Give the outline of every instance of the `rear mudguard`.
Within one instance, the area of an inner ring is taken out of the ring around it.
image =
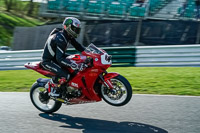
[[[44,87],[46,84],[50,79],[43,78],[39,78],[38,80],[37,78],[37,82],[39,86]]]
[[[110,78],[111,79],[118,76],[120,74],[115,72],[109,72],[111,73],[106,73],[103,77],[105,82],[104,83],[106,86],[112,89],[113,87],[112,83],[110,82]]]

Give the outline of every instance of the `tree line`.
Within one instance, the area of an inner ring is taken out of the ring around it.
[[[33,0],[27,1],[29,2],[24,2],[23,0],[23,2],[20,0],[3,0],[3,2],[5,6],[7,12],[10,12],[12,10],[19,12],[22,12],[20,13],[25,14],[29,16],[34,16],[34,11],[35,13],[37,9],[38,12],[38,4],[33,2]]]

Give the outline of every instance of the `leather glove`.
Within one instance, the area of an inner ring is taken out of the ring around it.
[[[74,70],[79,70],[79,67],[77,63],[73,62],[70,64],[70,67]]]
[[[85,67],[86,69],[87,65],[83,63],[78,64],[74,62],[72,62],[70,66],[73,70],[83,71]]]

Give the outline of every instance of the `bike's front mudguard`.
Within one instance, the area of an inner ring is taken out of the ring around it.
[[[106,73],[103,77],[105,82],[104,83],[106,86],[112,89],[113,87],[112,83],[110,82],[110,78],[111,79],[118,76],[120,74],[115,72],[109,72],[111,73]]]

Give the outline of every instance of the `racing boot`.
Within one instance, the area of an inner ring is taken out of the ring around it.
[[[51,89],[50,96],[55,97],[59,97],[60,96],[60,92],[59,89],[58,84],[51,84]]]
[[[59,79],[59,85],[61,85],[67,82],[66,78],[63,77]]]
[[[59,97],[60,96],[60,92],[59,89],[58,84],[54,83],[52,79],[45,85],[46,90],[47,89],[48,89],[49,95],[53,97]]]

